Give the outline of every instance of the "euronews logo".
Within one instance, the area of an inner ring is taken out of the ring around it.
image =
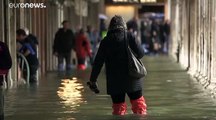
[[[46,8],[46,5],[43,3],[9,3],[8,7],[9,5],[9,8]]]

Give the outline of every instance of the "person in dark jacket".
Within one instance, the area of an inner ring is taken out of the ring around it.
[[[7,45],[4,43],[0,41],[0,120],[4,120],[4,97],[3,86],[2,88],[4,81],[4,77],[6,77],[10,68],[12,67],[12,61],[10,53]]]
[[[37,37],[31,33],[30,33],[28,28],[24,28],[25,31],[29,41],[28,42],[32,44],[34,50],[37,51],[38,45],[39,43]],[[37,52],[36,51],[36,53],[37,53]]]
[[[152,38],[151,51],[153,51],[153,54],[157,55],[159,51],[160,47],[160,41],[161,43],[160,38],[160,28],[159,24],[157,20],[153,20],[151,27],[151,38],[152,36],[151,40]]]
[[[133,18],[126,23],[128,31],[132,32],[137,38],[139,35],[139,29],[138,22],[138,18],[139,17],[135,16]]]
[[[29,82],[32,83],[38,82],[37,81],[37,71],[39,66],[39,62],[37,57],[36,52],[34,49],[34,45],[29,42],[30,41],[25,32],[23,29],[19,29],[16,31],[17,37],[17,44],[18,48],[17,48],[19,52],[23,54],[26,58],[28,62],[30,71],[30,78]],[[25,80],[27,76],[27,71],[26,66],[23,72]]]
[[[165,39],[164,43],[165,43],[163,47],[164,47],[163,51],[166,53],[168,53],[169,49],[168,51],[169,45],[170,31],[170,21],[168,20],[166,20],[164,26],[164,31]]]
[[[74,47],[75,36],[72,30],[70,29],[69,28],[70,25],[68,21],[66,20],[65,20],[62,22],[63,28],[60,28],[55,35],[54,43],[53,48],[54,56],[55,54],[58,58],[58,68],[59,72],[65,71],[64,70],[64,58],[66,61],[66,70],[69,71],[71,70],[71,52]]]
[[[105,19],[100,19],[100,24],[99,35],[101,40],[106,36],[107,32],[106,23],[105,24]]]
[[[143,84],[143,78],[135,80],[131,80],[129,77],[128,72],[128,58],[126,44],[125,35],[127,35],[127,38],[129,42],[129,45],[133,51],[136,55],[137,58],[140,59],[144,56],[144,52],[141,45],[135,38],[135,37],[131,32],[127,32],[126,29],[126,25],[122,17],[120,16],[114,16],[111,20],[107,36],[101,41],[99,49],[94,62],[89,83],[91,89],[91,86],[97,86],[97,79],[103,65],[105,63],[106,74],[107,86],[107,93],[111,96],[113,104],[113,114],[116,115],[124,115],[126,112],[126,108],[125,97],[126,93],[129,97],[131,101],[132,107],[132,111],[136,114],[146,114],[146,109],[147,107],[145,103],[145,100],[142,94]]]
[[[2,76],[1,75],[7,73],[8,71],[12,66],[12,61],[10,53],[8,48],[6,44],[0,41],[0,59],[1,57],[0,61],[0,78],[1,76],[0,81],[0,87],[2,84]]]

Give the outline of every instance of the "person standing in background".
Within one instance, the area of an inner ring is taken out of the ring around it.
[[[138,24],[138,19],[135,15],[133,18],[126,23],[127,27],[127,29],[131,31],[135,36],[138,36],[139,29]]]
[[[95,55],[97,51],[97,46],[99,42],[99,35],[97,30],[92,28],[91,26],[87,26],[87,32],[88,38],[90,41],[92,52],[92,58],[90,58],[90,62],[92,63]]]
[[[87,38],[83,29],[81,29],[79,33],[76,37],[76,42],[75,42],[76,44],[75,49],[78,61],[78,66],[76,67],[80,70],[85,70],[86,68],[85,61],[86,63],[86,58],[87,56],[91,57],[92,56],[91,54],[91,50],[89,40]]]
[[[164,53],[163,49],[164,51],[165,37],[164,25],[164,21],[162,19],[159,23],[159,30],[160,28],[159,32],[159,36],[160,44],[159,42],[160,46],[160,52],[163,53]]]
[[[157,20],[153,20],[151,27],[151,39],[153,44],[152,45],[152,49],[154,50],[152,50],[154,55],[157,55],[159,53],[160,45],[160,28],[159,24]]]
[[[92,50],[93,50],[95,40],[94,37],[93,30],[92,26],[88,25],[87,28],[87,37],[90,42]]]
[[[101,41],[106,35],[107,33],[106,23],[105,25],[105,19],[100,19],[100,27],[99,32]]]
[[[165,38],[164,45],[163,49],[164,53],[168,53],[169,48],[168,50],[169,46],[169,42],[170,34],[170,21],[168,20],[166,20],[163,28],[164,28],[164,34]]]
[[[68,28],[70,28],[70,26],[69,21],[65,20],[62,22],[63,28],[61,28],[56,32],[54,41],[53,50],[54,55],[58,57],[58,70],[60,73],[64,71],[64,58],[66,62],[66,69],[68,72],[71,71],[72,67],[71,62],[71,54],[73,47],[74,49],[75,41],[75,36],[72,30]]]
[[[148,24],[146,20],[142,20],[144,21],[141,21],[141,26],[140,30],[141,36],[141,42],[143,49],[146,54],[149,52],[148,49],[149,48],[147,34],[148,34],[147,31],[148,27],[147,29],[148,25]]]

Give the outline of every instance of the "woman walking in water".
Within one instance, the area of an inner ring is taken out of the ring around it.
[[[128,68],[128,63],[127,44],[128,44],[138,59],[141,59],[144,55],[144,53],[142,47],[135,38],[133,34],[129,32],[126,31],[126,25],[122,17],[120,16],[114,16],[111,20],[108,31],[107,36],[102,40],[97,54],[94,62],[89,84],[90,88],[92,89],[96,89],[97,91],[97,79],[103,65],[105,63],[106,74],[107,86],[107,93],[111,96],[113,104],[112,109],[113,107],[113,115],[125,115],[127,111],[127,106],[125,102],[125,98],[126,94],[129,96],[131,104],[132,104],[132,108],[131,108],[134,114],[140,114],[145,115],[147,111],[147,106],[145,102],[145,100],[142,94],[143,84],[143,80],[144,78],[137,79],[135,80],[130,78],[130,77],[128,73],[129,66]]]

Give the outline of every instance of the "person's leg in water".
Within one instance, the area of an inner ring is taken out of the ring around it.
[[[85,70],[86,68],[85,62],[85,58],[78,58],[78,64],[77,68],[80,70]]]
[[[125,102],[125,95],[126,95],[124,92],[123,94],[113,95],[111,95],[112,100],[113,104],[112,106],[113,110],[112,114],[115,115],[125,115],[127,111],[127,106]]]
[[[31,65],[29,66],[30,68],[30,78],[29,82],[32,83],[36,83],[37,81],[37,75],[38,65]]]
[[[21,74],[22,74],[25,81],[27,81],[27,69],[25,65],[22,71],[21,69]]]
[[[69,71],[70,73],[72,69],[71,60],[71,52],[65,54],[66,66],[66,70],[68,74]]]
[[[132,106],[131,108],[134,114],[146,115],[147,113],[147,106],[145,102],[145,100],[142,94],[142,93],[141,89],[140,91],[138,91],[131,93],[127,93],[130,99],[130,101]]]
[[[154,38],[150,38],[149,47],[149,55],[152,55],[150,56],[154,55],[154,43],[152,39]]]
[[[4,78],[1,74],[0,77],[0,120],[4,120],[4,95],[3,86]]]
[[[62,54],[58,54],[58,70],[59,74],[63,74],[64,70],[64,55]]]

